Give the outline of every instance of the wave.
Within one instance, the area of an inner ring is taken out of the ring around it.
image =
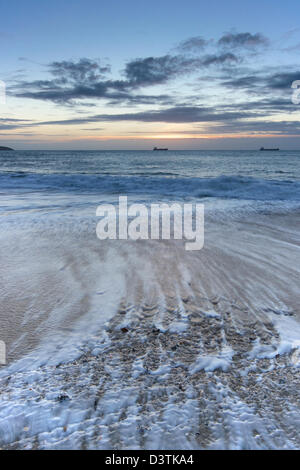
[[[272,180],[249,177],[233,176],[222,176],[215,178],[201,180],[200,187],[197,197],[214,197],[239,199],[262,200],[291,200],[300,201],[300,181],[282,180]]]
[[[227,176],[223,175],[213,178],[157,176],[126,176],[79,174],[66,175],[18,173],[0,173],[0,187],[2,191],[9,190],[30,192],[35,191],[66,192],[99,194],[104,195],[124,194],[133,195],[145,195],[163,197],[191,198],[202,199],[211,198],[234,199],[265,201],[300,201],[300,181],[267,179],[235,175]],[[18,185],[14,179],[18,177]]]

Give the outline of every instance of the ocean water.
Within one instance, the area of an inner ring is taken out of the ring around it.
[[[97,204],[108,202],[117,203],[119,195],[127,195],[130,202],[141,202],[147,204],[155,202],[200,202],[205,204],[207,213],[218,211],[226,217],[235,212],[244,215],[249,211],[287,211],[299,208],[300,196],[300,153],[295,151],[266,152],[252,151],[171,151],[167,152],[135,151],[94,151],[90,152],[78,151],[19,151],[11,153],[1,151],[0,160],[1,214],[5,215],[4,222],[13,224],[25,219],[29,225],[45,223],[62,214],[67,217],[76,216],[92,222]]]
[[[267,152],[251,151],[17,151],[0,153],[0,339],[7,345],[7,366],[0,366],[0,448],[175,448],[299,448],[299,391],[300,341],[299,278],[300,151]],[[117,204],[119,195],[128,196],[129,203],[184,202],[204,203],[205,209],[205,244],[200,252],[186,252],[182,240],[100,241],[96,236],[96,207],[103,202]]]
[[[136,198],[193,198],[198,199],[214,198],[259,200],[263,201],[282,200],[299,201],[300,153],[295,151],[266,152],[250,151],[171,151],[167,152],[131,151],[90,151],[17,151],[13,152],[1,152],[0,168],[1,186],[3,193],[26,195],[31,193],[31,200],[34,201],[34,194],[44,196],[48,193],[52,196],[56,194],[70,196],[94,194],[104,197],[126,192]]]

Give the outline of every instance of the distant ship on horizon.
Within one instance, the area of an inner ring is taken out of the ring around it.
[[[279,148],[266,148],[262,147],[261,146],[260,151],[279,151]]]
[[[154,146],[153,151],[168,151],[168,148],[161,148],[155,147]]]

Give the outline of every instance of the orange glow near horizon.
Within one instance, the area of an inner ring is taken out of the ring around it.
[[[63,134],[35,134],[34,137],[31,133],[27,136],[24,134],[20,135],[12,133],[10,135],[6,134],[5,137],[0,135],[0,141],[5,142],[12,139],[16,141],[22,140],[26,142],[36,142],[60,143],[76,141],[91,141],[98,142],[113,141],[155,141],[159,143],[159,141],[198,140],[210,140],[233,139],[239,139],[248,138],[252,139],[275,138],[281,138],[300,137],[299,134],[292,135],[265,133],[253,133],[249,134],[245,133],[241,134],[236,133],[220,134],[200,134],[173,132],[175,133],[155,133],[149,134],[116,135],[79,135],[75,136],[70,134],[69,135]]]
[[[219,140],[217,139],[236,138],[265,138],[300,137],[300,135],[293,135],[269,134],[219,134],[221,135],[211,134],[200,135],[194,134],[176,134],[172,135],[168,134],[154,134],[152,135],[132,135],[128,136],[120,135],[100,136],[96,136],[88,135],[90,136],[71,137],[67,139],[59,139],[59,141],[80,140],[92,140],[96,141],[115,140],[168,140],[191,139],[212,139]]]

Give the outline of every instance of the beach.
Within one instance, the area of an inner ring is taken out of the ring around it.
[[[0,178],[1,191],[0,268],[1,287],[0,306],[1,338],[7,345],[7,364],[0,368],[0,448],[12,449],[299,449],[300,399],[299,223],[300,203],[300,179],[299,152],[278,152],[274,155],[262,155],[254,151],[206,151],[168,152],[163,159],[148,152],[29,152],[18,152],[14,160],[3,154]],[[187,252],[183,240],[99,240],[96,235],[96,209],[99,203],[117,204],[118,195],[126,195],[131,203],[199,202],[205,206],[205,237],[203,250]]]

